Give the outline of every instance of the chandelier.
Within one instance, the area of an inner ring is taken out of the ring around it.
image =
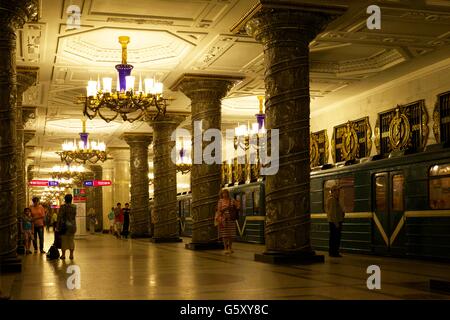
[[[239,147],[246,152],[250,147],[250,140],[252,137],[256,139],[256,143],[258,144],[258,138],[262,137],[266,134],[265,123],[265,114],[263,111],[264,100],[264,96],[257,96],[259,103],[259,113],[255,115],[257,121],[250,126],[250,122],[246,125],[239,125],[235,128],[234,145],[236,151]],[[256,145],[252,145],[256,148],[259,147]]]
[[[141,76],[139,80],[138,89],[135,91],[135,77],[131,76],[131,72],[134,67],[127,63],[127,46],[130,41],[129,36],[119,36],[119,42],[122,47],[122,63],[115,66],[118,73],[116,84],[116,90],[112,91],[112,78],[106,77],[103,78],[103,87],[101,87],[100,80],[94,81],[92,80],[88,81],[87,92],[86,97],[82,98],[84,105],[84,113],[90,120],[98,115],[107,122],[113,121],[120,115],[124,121],[133,122],[149,115],[151,108],[155,108],[156,113],[153,118],[154,120],[160,113],[165,114],[168,99],[163,98],[163,84],[150,78],[145,78],[143,84]]]
[[[75,140],[71,141],[65,141],[62,145],[62,151],[57,153],[60,157],[62,162],[65,162],[68,166],[73,162],[80,164],[86,164],[86,162],[93,164],[97,163],[99,161],[103,162],[107,160],[106,146],[104,142],[89,140],[89,133],[86,132],[86,124],[84,118],[82,121],[82,131],[80,134],[80,139],[77,144]]]
[[[65,179],[66,180],[72,181],[74,184],[74,180],[79,181],[83,180],[84,175],[86,172],[85,168],[81,165],[70,166],[66,165],[63,166],[59,165],[60,166],[56,165],[52,168],[52,178],[54,179],[61,180]]]
[[[177,172],[181,172],[183,175],[186,174],[191,171],[192,165],[192,160],[190,156],[187,153],[188,150],[185,147],[183,140],[183,138],[181,138],[180,142],[177,142],[177,149],[179,149],[180,150],[178,156],[177,154],[176,164]]]
[[[41,201],[44,202],[50,202],[54,203],[60,200],[60,198],[66,194],[67,189],[64,187],[46,187],[43,192],[41,197]]]

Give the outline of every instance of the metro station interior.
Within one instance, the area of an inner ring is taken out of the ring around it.
[[[265,300],[397,300],[450,298],[450,53],[450,0],[335,0],[133,0],[0,0],[0,300],[213,300],[236,299]],[[69,212],[76,209],[76,229],[70,237]],[[72,273],[81,276],[70,286]],[[61,245],[69,248],[70,256],[60,249]],[[31,221],[26,216],[27,207],[31,210]]]

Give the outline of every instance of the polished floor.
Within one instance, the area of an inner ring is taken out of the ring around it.
[[[164,299],[217,299],[221,300],[236,299],[436,299],[450,299],[450,294],[429,291],[429,279],[450,280],[449,270],[450,264],[441,263],[345,254],[343,258],[329,258],[327,254],[324,264],[286,266],[272,265],[253,261],[254,252],[263,252],[265,246],[239,243],[235,243],[235,254],[228,256],[219,251],[192,251],[184,249],[184,243],[154,244],[146,240],[118,240],[109,235],[94,234],[76,241],[75,260],[68,260],[47,261],[44,254],[31,254],[23,257],[23,273],[0,275],[0,285],[4,293],[10,295],[12,299]],[[381,270],[381,290],[368,290],[366,283],[368,277],[367,270],[368,265],[378,265]],[[80,272],[80,288],[70,290],[67,285],[68,274],[66,269],[73,264],[78,265]],[[46,249],[53,240],[53,234],[46,233]],[[190,238],[185,238],[183,242],[189,242]]]

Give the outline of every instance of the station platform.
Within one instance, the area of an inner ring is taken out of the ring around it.
[[[430,290],[429,283],[431,279],[449,281],[450,263],[422,261],[350,254],[344,254],[342,258],[331,258],[325,252],[325,263],[306,265],[273,265],[254,261],[254,254],[264,252],[264,246],[242,243],[234,243],[234,253],[229,256],[220,251],[188,251],[183,246],[191,240],[185,237],[183,243],[154,244],[147,239],[116,239],[111,235],[95,234],[76,241],[75,259],[47,261],[45,254],[35,253],[23,257],[23,272],[0,275],[0,285],[4,295],[9,295],[12,300],[49,300],[97,299],[144,300],[148,299],[169,300],[229,300],[249,299],[253,300],[278,299],[286,300],[355,299],[371,300],[402,299],[450,299],[450,293]],[[366,283],[368,276],[367,267],[371,265],[379,265],[381,272],[381,289],[368,290]],[[80,289],[67,288],[67,269],[72,263],[80,267]],[[47,232],[45,250],[53,241],[53,234]]]

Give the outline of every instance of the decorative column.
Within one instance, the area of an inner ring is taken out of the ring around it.
[[[266,100],[266,129],[279,129],[279,169],[277,174],[266,176],[266,222],[265,231],[266,253],[255,255],[255,260],[272,263],[283,262],[303,263],[314,262],[323,262],[324,257],[315,255],[310,243],[310,171],[309,138],[310,127],[309,60],[309,44],[337,14],[342,14],[341,9],[319,7],[314,5],[302,7],[283,7],[276,1],[260,1],[260,6],[255,7],[256,12],[250,13],[251,19],[246,26],[247,32],[264,45]]]
[[[34,165],[30,164],[27,167],[27,194],[26,196],[27,206],[29,206],[31,202],[31,196],[30,192],[29,183],[34,177],[33,168],[34,170]]]
[[[17,136],[16,159],[18,165],[17,170],[17,213],[19,218],[21,216],[26,205],[26,195],[25,172],[25,159],[24,155],[25,153],[24,128],[25,124],[31,115],[30,110],[23,112],[22,102],[23,100],[23,93],[31,86],[35,85],[38,77],[38,72],[39,68],[35,67],[29,67],[19,66],[17,69],[17,84],[16,117],[16,132]]]
[[[131,237],[135,238],[140,237],[151,237],[150,226],[150,211],[149,207],[148,174],[149,170],[148,163],[148,147],[152,141],[152,134],[137,133],[124,133],[123,138],[130,147],[130,160],[131,182],[131,204],[130,202],[131,212],[130,223]]]
[[[109,233],[110,225],[108,215],[111,209],[111,207],[115,206],[113,193],[114,189],[114,185],[102,187],[102,201],[103,205],[102,222],[103,233]],[[103,165],[103,180],[109,180],[114,181],[114,172],[113,161],[107,160]]]
[[[85,230],[90,231],[90,223],[88,215],[91,208],[95,209],[95,202],[94,187],[87,187],[83,186],[83,181],[90,180],[94,180],[94,174],[90,169],[84,173],[83,178],[80,182],[80,186],[86,190],[86,197],[85,218]]]
[[[25,199],[25,207],[29,207],[31,199],[29,199],[29,188],[28,183],[31,179],[32,173],[30,168],[33,168],[32,164],[27,166],[27,161],[28,155],[32,152],[34,148],[27,147],[27,144],[35,137],[36,131],[34,130],[24,130],[24,156],[23,161],[24,175],[25,183],[24,181]],[[22,117],[25,124],[30,120],[35,118],[36,107],[27,107],[23,109]]]
[[[27,172],[26,164],[27,152],[25,148],[26,144],[35,136],[35,130],[23,130],[22,128],[21,134],[18,128],[17,132],[18,138],[20,134],[23,138],[23,144],[24,148],[22,150],[23,154],[17,157],[22,157],[22,161],[17,163],[20,168],[17,173],[19,178],[19,173],[22,173],[22,179],[17,181],[18,197],[17,201],[18,211],[18,230],[20,230],[20,225],[22,222],[23,212],[24,208],[29,206],[28,183],[29,180],[26,178]],[[17,254],[25,254],[25,240],[22,233],[19,232],[17,239]],[[23,125],[29,121],[27,120],[31,117],[31,109],[28,108],[23,110],[22,115],[22,120]],[[21,200],[19,202],[19,191],[21,188],[23,193],[21,196]],[[32,110],[34,114],[35,110]],[[19,106],[19,103],[16,104]]]
[[[123,206],[125,203],[130,201],[130,150],[127,148],[108,148],[108,152],[112,155],[113,159],[113,197],[111,207],[115,207],[119,201]]]
[[[160,116],[156,119],[149,122],[153,129],[154,140],[153,147],[154,155],[153,159],[154,177],[154,199],[152,212],[153,234],[151,241],[156,243],[167,242],[181,242],[182,240],[179,236],[179,223],[178,219],[176,165],[171,158],[171,154],[176,142],[171,140],[172,134],[184,119],[182,116]]]
[[[92,187],[93,205],[93,207],[95,211],[98,224],[95,228],[96,231],[102,231],[103,229],[103,204],[102,193],[103,187]],[[98,165],[92,165],[91,164],[90,169],[93,173],[93,179],[96,180],[102,180],[103,173],[102,170],[102,166]]]
[[[0,208],[3,208],[0,212],[0,272],[21,270],[21,262],[17,257],[16,251],[17,247],[17,192],[16,185],[17,181],[16,136],[16,98],[17,94],[16,85],[16,29],[21,28],[26,21],[37,19],[37,0],[19,0],[15,1],[1,0],[0,5],[0,119],[1,126],[0,135]]]
[[[193,164],[191,172],[192,202],[192,213],[193,225],[192,242],[186,245],[186,249],[208,249],[223,248],[223,244],[218,241],[218,236],[217,229],[214,225],[214,217],[218,200],[218,196],[221,185],[221,164],[205,164]],[[201,136],[195,136],[196,132],[192,129],[193,135],[193,141],[198,140],[203,141],[201,145],[193,144],[192,154],[196,153],[197,148],[201,148],[202,155],[204,148],[211,143],[202,140],[203,131],[210,129],[221,129],[221,99],[224,98],[234,82],[243,79],[239,77],[216,76],[184,74],[171,89],[178,89],[184,93],[191,101],[192,125],[193,129],[196,121],[202,122],[202,132],[196,133]]]

